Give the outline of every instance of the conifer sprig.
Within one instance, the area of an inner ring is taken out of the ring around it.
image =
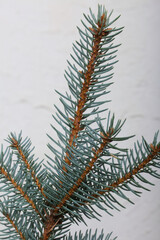
[[[1,223],[6,226],[5,232],[9,234],[6,238],[17,240],[18,239],[28,239],[32,238],[39,239],[42,234],[42,229],[44,218],[43,214],[43,210],[45,205],[45,199],[35,180],[36,176],[39,180],[39,184],[44,185],[44,181],[46,177],[46,170],[39,165],[38,161],[34,159],[34,155],[32,154],[31,143],[27,137],[24,141],[20,133],[17,138],[16,135],[11,133],[7,140],[10,145],[5,151],[1,148],[0,161],[0,175],[1,183],[0,187],[1,197],[3,197],[3,202],[1,199],[1,205],[0,210],[2,215],[1,219]],[[5,224],[5,220],[9,221],[9,225]],[[2,233],[1,237],[5,239]],[[33,170],[34,172],[34,179],[33,176]]]
[[[78,28],[80,40],[73,44],[73,50],[74,54],[70,54],[73,62],[68,61],[68,68],[65,74],[69,89],[69,93],[63,94],[57,91],[64,109],[63,110],[55,106],[57,110],[56,114],[53,116],[60,128],[51,125],[54,130],[57,134],[58,140],[48,134],[51,141],[48,146],[54,156],[47,156],[48,160],[44,165],[43,161],[39,162],[32,153],[31,142],[28,138],[23,140],[21,132],[18,136],[11,133],[7,140],[9,146],[5,151],[1,148],[0,159],[0,189],[2,201],[0,199],[0,222],[5,226],[0,235],[1,239],[20,240],[92,240],[110,240],[112,234],[108,234],[105,238],[103,231],[98,235],[96,230],[92,235],[91,230],[84,233],[66,236],[72,223],[85,222],[85,217],[90,219],[94,218],[99,219],[101,216],[100,211],[95,210],[95,206],[111,215],[111,210],[119,210],[119,206],[124,207],[119,201],[119,197],[132,202],[127,195],[128,190],[139,197],[142,189],[147,189],[144,184],[153,184],[146,179],[145,175],[149,174],[154,177],[160,178],[159,170],[160,166],[160,144],[158,141],[158,131],[155,135],[152,143],[148,144],[144,138],[142,138],[142,143],[137,142],[134,146],[134,150],[119,147],[119,143],[127,140],[134,136],[120,137],[119,135],[123,126],[125,121],[115,121],[115,116],[108,111],[105,119],[103,111],[107,110],[102,107],[105,103],[109,102],[108,96],[113,67],[117,60],[115,60],[118,45],[113,44],[114,39],[122,30],[122,28],[116,29],[113,24],[118,18],[111,20],[112,11],[109,15],[103,6],[98,6],[98,11],[97,18],[92,12],[90,8],[90,15],[84,15],[86,22],[82,21],[83,29]]]
[[[107,144],[107,143],[111,141],[111,134],[109,133],[107,133],[105,137],[104,135],[103,138],[102,142],[100,146],[96,152],[94,152],[94,156],[93,157],[86,167],[81,175],[73,186],[69,191],[64,197],[55,209],[54,213],[56,214],[59,210],[65,203],[73,194],[79,187],[85,179],[87,175],[92,169],[94,165],[97,160],[101,155],[103,151],[103,150]]]
[[[14,150],[16,150],[19,155],[19,156],[25,164],[27,169],[31,172],[31,175],[38,188],[41,192],[44,197],[46,198],[46,195],[45,194],[42,186],[39,179],[38,178],[35,174],[35,173],[30,164],[27,158],[28,152],[26,153],[24,153],[24,145],[21,144],[23,143],[16,141],[18,140],[14,137],[16,136],[11,136],[9,139],[11,143],[10,147]],[[30,143],[26,143],[30,145]]]
[[[147,190],[143,185],[136,181],[136,178],[146,184],[152,184],[151,182],[147,181],[143,175],[147,173],[157,178],[160,178],[160,174],[156,171],[160,168],[160,143],[157,143],[157,133],[152,144],[148,145],[144,138],[143,139],[143,145],[145,149],[145,152],[142,148],[142,146],[138,141],[137,143],[137,147],[135,143],[135,151],[131,150],[130,151],[130,155],[128,154],[123,161],[118,162],[120,165],[119,170],[120,171],[115,174],[116,179],[113,179],[109,184],[109,181],[107,185],[102,191],[98,191],[98,193],[99,194],[91,196],[97,198],[101,195],[107,194],[109,192],[115,192],[117,188],[122,188],[122,190],[126,190],[131,191],[138,196],[140,192],[136,191],[137,190],[132,190],[130,185],[134,185],[134,187],[141,188]],[[129,200],[124,194],[118,193],[118,195]],[[135,152],[136,156],[133,156]],[[156,143],[155,141],[156,138]]]
[[[13,189],[14,187],[22,196],[32,207],[35,211],[37,213],[40,215],[38,210],[35,205],[32,199],[30,199],[30,198],[23,190],[20,185],[17,184],[17,183],[12,176],[8,173],[7,172],[3,167],[0,167],[0,171],[1,175],[3,175],[5,179],[13,185]]]
[[[4,239],[3,237],[7,234],[5,233],[7,233],[10,240],[12,239],[12,240],[17,238],[17,233],[19,237],[20,235],[20,239],[25,240],[27,239],[23,236],[21,229],[20,231],[20,227],[22,229],[22,225],[20,226],[19,227],[19,223],[17,223],[17,219],[14,223],[15,218],[13,214],[11,216],[11,212],[9,215],[6,211],[5,213],[4,207],[1,202],[1,207],[3,210],[2,209],[3,217],[0,217],[0,221],[2,225],[3,223],[4,221],[4,223],[8,228],[7,230],[3,230],[3,234],[0,234],[0,236]],[[12,226],[15,231],[15,234],[14,231],[10,231],[11,227],[12,228]],[[8,224],[5,223],[7,222],[3,219],[6,218],[8,220]],[[16,225],[15,223],[16,221]]]

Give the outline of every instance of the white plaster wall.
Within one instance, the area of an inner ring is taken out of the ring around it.
[[[114,9],[113,17],[121,14],[121,18],[117,21],[117,26],[125,26],[123,33],[116,39],[123,44],[119,49],[118,55],[119,63],[115,65],[114,85],[112,85],[110,97],[112,100],[108,107],[121,119],[128,118],[123,131],[124,135],[132,134],[136,134],[137,138],[129,141],[128,146],[132,148],[133,140],[140,139],[143,134],[148,141],[152,141],[153,136],[155,131],[160,128],[160,111],[159,107],[160,101],[160,70],[159,66],[160,58],[160,31],[159,24],[160,0],[78,0],[0,0],[0,142],[5,144],[4,140],[11,131],[18,132],[23,129],[23,136],[29,136],[36,147],[35,152],[40,159],[44,158],[44,153],[48,151],[46,147],[48,140],[46,136],[46,132],[51,133],[51,129],[49,125],[53,121],[51,115],[54,111],[53,104],[58,104],[58,98],[54,89],[64,92],[66,88],[66,82],[63,76],[64,70],[67,66],[66,61],[71,51],[73,41],[79,37],[75,26],[80,25],[83,12],[87,13],[89,7],[96,11],[98,3],[104,4],[109,11]],[[151,192],[143,192],[141,199],[131,195],[131,199],[135,202],[134,206],[128,203],[124,202],[126,209],[119,212],[113,211],[114,217],[111,217],[104,213],[101,223],[92,220],[88,222],[88,228],[104,228],[105,233],[113,231],[115,236],[117,235],[119,240],[159,240],[160,231],[159,227],[160,217],[160,181],[153,179],[154,187],[150,187]],[[83,224],[78,227],[73,225],[72,230],[80,229],[87,229]]]

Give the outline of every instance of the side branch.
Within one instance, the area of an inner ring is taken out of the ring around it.
[[[3,214],[11,224],[19,235],[21,236],[19,237],[23,240],[27,240],[26,239],[23,235],[22,232],[18,230],[18,228],[11,218],[10,218],[8,214],[3,213]]]
[[[38,188],[41,192],[44,197],[47,198],[44,192],[39,180],[36,176],[34,170],[33,171],[26,157],[21,149],[21,148],[18,143],[18,141],[14,138],[12,136],[12,143],[11,147],[15,148],[18,152],[22,160],[25,164],[28,170],[32,172],[31,173],[32,177]]]
[[[15,181],[5,170],[3,167],[0,167],[0,173],[4,175],[6,178],[7,179],[11,182],[15,189],[16,188],[18,190],[25,199],[32,207],[39,216],[41,217],[40,213],[39,212],[34,203],[29,197],[23,190]]]
[[[88,164],[90,166],[87,166],[79,178],[73,186],[61,201],[55,208],[54,213],[55,216],[58,213],[59,209],[63,207],[63,206],[66,202],[74,193],[79,187],[84,180],[87,175],[92,169],[96,161],[97,161],[104,149],[107,144],[112,141],[111,138],[111,134],[113,134],[113,129],[110,134],[107,133],[105,137],[104,134],[102,138],[103,140],[99,148],[94,154],[93,158],[91,160]]]
[[[115,182],[113,183],[109,186],[103,189],[103,191],[99,191],[98,194],[103,195],[107,192],[111,191],[114,188],[116,188],[122,184],[126,181],[130,179],[139,172],[151,161],[160,154],[160,145],[154,146],[152,144],[150,145],[151,149],[151,153],[136,167],[130,172],[126,173],[123,177],[119,179]],[[93,197],[98,197],[98,195],[94,194]]]

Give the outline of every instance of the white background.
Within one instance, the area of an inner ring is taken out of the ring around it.
[[[51,129],[49,124],[53,122],[51,115],[55,111],[52,104],[59,104],[58,97],[54,91],[56,89],[63,93],[66,89],[67,85],[63,75],[67,66],[66,61],[72,49],[72,42],[79,37],[77,33],[76,26],[81,26],[80,21],[83,13],[88,13],[89,6],[96,12],[98,3],[104,4],[106,8],[110,11],[114,9],[113,17],[121,14],[121,18],[116,22],[118,27],[125,26],[123,33],[117,37],[116,41],[122,43],[118,53],[119,62],[115,66],[115,74],[113,80],[116,83],[110,87],[111,91],[110,98],[113,101],[107,106],[116,114],[117,118],[128,118],[123,131],[124,135],[136,134],[136,137],[128,142],[128,146],[132,147],[133,143],[136,139],[140,140],[142,135],[151,143],[154,134],[160,127],[160,111],[159,107],[160,101],[160,69],[159,65],[160,59],[160,29],[159,24],[160,0],[102,0],[104,1],[89,0],[0,0],[0,142],[5,144],[4,140],[12,130],[18,133],[23,129],[23,136],[29,136],[36,147],[35,152],[40,159],[44,159],[44,154],[48,151],[46,145],[48,141],[46,133],[54,134]],[[143,192],[142,197],[139,198],[132,195],[131,199],[135,202],[135,206],[123,201],[126,207],[120,212],[113,211],[114,217],[111,217],[104,213],[101,223],[93,220],[88,221],[88,228],[98,228],[99,232],[103,227],[105,233],[113,231],[115,236],[120,240],[159,240],[160,230],[159,226],[160,218],[160,182],[154,179],[151,181],[157,185],[154,187],[150,187],[151,192]],[[83,224],[78,227],[73,225],[72,231],[87,229]]]

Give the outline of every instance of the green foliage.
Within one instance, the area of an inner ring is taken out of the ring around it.
[[[51,156],[46,155],[48,160],[39,162],[34,156],[30,140],[27,138],[23,140],[21,132],[18,136],[11,133],[7,140],[10,146],[5,150],[1,149],[0,160],[0,178],[1,182],[0,187],[1,196],[0,207],[1,214],[0,221],[5,227],[1,232],[1,239],[41,239],[45,240],[49,239],[84,240],[110,240],[111,234],[104,236],[102,231],[98,236],[97,231],[93,234],[89,230],[84,234],[80,232],[72,237],[71,234],[67,235],[69,227],[72,223],[85,222],[84,217],[100,219],[101,215],[95,210],[95,206],[111,215],[114,209],[120,210],[123,206],[120,201],[120,197],[132,203],[131,199],[126,195],[128,191],[140,197],[142,188],[147,190],[146,184],[152,184],[147,179],[146,174],[149,174],[156,178],[160,178],[160,174],[156,171],[160,168],[160,143],[158,143],[158,131],[155,135],[152,143],[148,144],[144,138],[142,138],[142,143],[137,142],[134,146],[134,150],[127,150],[127,148],[120,148],[118,144],[134,136],[122,137],[119,136],[120,132],[125,121],[115,120],[115,116],[102,107],[108,102],[109,87],[112,83],[111,80],[113,67],[117,60],[115,60],[118,45],[113,44],[114,39],[122,30],[122,28],[111,27],[118,18],[111,20],[111,14],[108,14],[103,6],[98,6],[98,13],[97,18],[90,9],[90,15],[84,15],[86,22],[82,21],[83,29],[78,28],[80,40],[73,45],[73,55],[71,54],[73,63],[68,61],[68,68],[65,72],[65,77],[68,84],[68,92],[62,94],[58,92],[63,108],[55,106],[57,111],[53,118],[58,123],[59,128],[51,125],[59,140],[56,140],[52,134],[48,135],[50,142],[48,146],[51,151]],[[106,118],[104,118],[104,111],[106,111]]]

